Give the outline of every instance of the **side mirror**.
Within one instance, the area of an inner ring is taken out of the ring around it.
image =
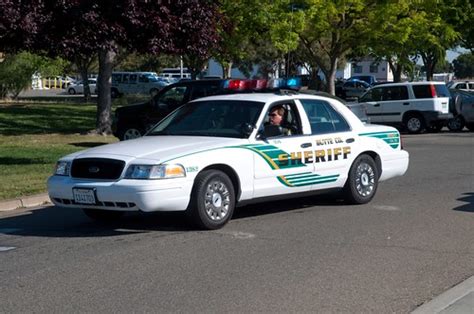
[[[247,136],[249,136],[253,131],[255,127],[255,126],[249,123],[244,123],[242,126],[241,130],[242,134],[243,134]]]

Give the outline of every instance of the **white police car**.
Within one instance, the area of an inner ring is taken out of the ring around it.
[[[408,168],[409,156],[401,147],[400,134],[395,128],[362,123],[350,110],[335,98],[295,93],[278,93],[248,93],[207,97],[188,103],[176,110],[158,124],[142,138],[97,147],[68,155],[58,161],[54,175],[48,179],[49,195],[54,204],[63,207],[83,208],[87,215],[96,219],[109,219],[118,217],[126,211],[185,211],[197,226],[206,229],[220,228],[228,222],[236,206],[264,200],[298,196],[323,190],[343,189],[348,202],[358,204],[368,203],[374,196],[379,182],[404,174]],[[282,106],[285,110],[283,127],[291,129],[291,135],[283,135],[282,126],[268,125],[268,115],[274,106]],[[243,86],[251,83],[234,81],[229,86]]]

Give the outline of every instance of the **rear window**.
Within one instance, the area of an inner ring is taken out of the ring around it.
[[[432,87],[433,85],[436,92],[437,97],[450,97],[450,95],[449,91],[446,86],[447,85],[441,84],[428,84],[424,85],[412,85],[415,98],[433,98],[432,93]]]

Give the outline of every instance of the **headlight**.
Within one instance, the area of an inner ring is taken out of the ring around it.
[[[186,175],[183,166],[179,165],[130,165],[127,170],[125,176],[126,179],[159,179],[172,178],[185,177]]]
[[[64,176],[68,176],[70,175],[71,161],[58,161],[56,164],[54,175]]]

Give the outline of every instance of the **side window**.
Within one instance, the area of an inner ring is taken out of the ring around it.
[[[123,74],[122,79],[122,83],[127,84],[129,83],[129,74]]]
[[[382,99],[382,94],[383,88],[374,88],[370,90],[361,98],[360,97],[360,102],[366,102],[377,101],[381,101]]]
[[[311,126],[312,134],[314,135],[338,132],[350,131],[350,127],[346,120],[331,106],[328,102],[320,100],[316,100],[302,99],[301,101],[308,117]]]
[[[469,83],[468,86],[469,84],[469,89],[474,89],[474,83]]]
[[[129,78],[129,83],[132,84],[136,84],[137,82],[137,75],[135,74],[131,74]]]
[[[264,125],[278,125],[282,127],[283,131],[283,135],[289,136],[302,134],[301,123],[299,117],[298,112],[294,103],[277,103],[269,107],[267,114],[267,116],[264,122]]]
[[[118,84],[122,82],[122,75],[120,74],[112,74],[112,84]]]
[[[457,85],[456,88],[457,89],[466,89],[467,87],[465,83],[461,83]]]
[[[187,87],[183,86],[177,86],[170,89],[163,94],[161,96],[158,101],[159,106],[161,105],[165,105],[169,110],[173,110],[180,105],[183,104],[184,98],[186,93]]]
[[[220,90],[220,87],[216,85],[198,85],[193,87],[191,92],[190,99],[191,100],[213,95],[217,94]]]
[[[394,100],[404,100],[408,99],[408,94],[406,86],[392,86],[394,87],[390,87],[384,88],[383,99],[383,100],[387,101]]]
[[[140,75],[139,76],[139,82],[142,83],[148,83],[149,81],[148,77],[142,74]]]
[[[432,98],[432,96],[431,85],[427,85],[429,84],[425,85],[413,85],[413,91],[416,99],[417,98]]]

